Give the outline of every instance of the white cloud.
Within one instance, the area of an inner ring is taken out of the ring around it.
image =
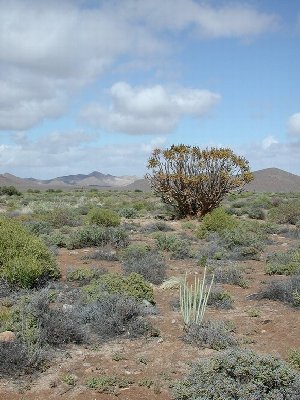
[[[146,171],[147,160],[154,148],[158,146],[162,146],[165,142],[165,138],[160,136],[137,143],[125,144],[108,144],[100,145],[96,142],[94,136],[83,132],[54,132],[35,140],[30,139],[25,133],[20,132],[13,136],[14,141],[10,144],[0,145],[0,165],[2,165],[2,169],[1,173],[8,172],[23,177],[32,177],[44,179],[52,178],[63,175],[81,173],[89,173],[95,170],[105,173],[110,173],[114,175],[134,175],[143,176]]]
[[[167,133],[172,131],[177,125],[181,117],[186,116],[201,117],[208,113],[217,103],[221,99],[220,95],[206,90],[179,88],[171,90],[161,85],[149,87],[133,87],[124,82],[118,82],[110,88],[111,106],[106,108],[98,104],[92,104],[86,107],[82,112],[82,116],[89,122],[95,126],[100,127],[111,132],[118,132],[136,135],[140,134],[159,133]]]
[[[104,5],[94,9],[80,7],[77,2],[63,1],[54,1],[48,2],[40,1],[12,0],[8,2],[0,1],[0,67],[2,79],[0,77],[0,130],[20,130],[27,129],[46,118],[55,118],[67,111],[67,101],[74,92],[97,78],[122,55],[128,55],[132,58],[146,58],[155,54],[156,58],[165,50],[164,42],[158,39],[144,28],[136,24],[129,24],[126,20],[122,20],[112,13],[110,7]]]
[[[300,113],[295,113],[289,117],[287,125],[288,133],[289,135],[294,136],[300,136]]]
[[[272,145],[277,144],[279,143],[277,139],[273,138],[275,137],[271,135],[269,136],[268,136],[262,140],[262,148],[266,150],[267,149],[269,149]]]
[[[146,0],[139,2],[133,0],[125,2],[120,12],[127,17],[134,19],[137,16],[154,29],[161,30],[181,31],[190,28],[194,28],[200,35],[215,38],[226,38],[233,37],[237,38],[257,36],[273,29],[277,27],[278,21],[277,17],[273,14],[263,13],[248,5],[230,4],[222,6],[214,6],[204,2],[200,3],[193,0],[165,0],[162,2],[159,0]]]
[[[236,152],[245,156],[249,161],[252,170],[274,167],[280,168],[284,170],[298,174],[300,174],[300,167],[299,163],[300,155],[300,140],[292,141],[279,141],[272,136],[268,136],[260,142],[252,143],[242,146],[236,147]]]
[[[203,36],[215,38],[220,37],[250,37],[261,34],[273,28],[277,21],[273,15],[260,12],[253,8],[238,6],[214,7],[208,4],[203,5],[195,0],[147,0],[140,1],[132,0],[101,1],[95,6],[89,6],[87,1],[55,0],[50,1],[30,0],[0,0],[0,69],[1,73],[0,84],[0,130],[19,130],[28,129],[46,118],[56,118],[64,114],[67,110],[69,100],[77,90],[92,82],[119,62],[121,57],[130,65],[158,65],[169,53],[172,46],[172,36],[163,35],[167,32],[178,33],[196,30]],[[127,124],[129,131],[137,122],[129,118],[124,122],[124,115],[120,115],[120,122],[115,114],[114,123],[122,126]],[[177,121],[166,122],[163,117],[157,123],[156,129],[169,130]]]

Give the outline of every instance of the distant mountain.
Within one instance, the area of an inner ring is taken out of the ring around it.
[[[253,172],[254,180],[250,183],[245,186],[245,190],[249,191],[260,192],[273,192],[277,193],[292,192],[300,192],[300,176],[293,174],[277,168],[268,168]],[[123,188],[125,189],[132,190],[139,189],[145,191],[150,191],[151,189],[149,184],[146,179],[140,179]]]
[[[293,174],[277,168],[268,168],[253,172],[254,176],[254,180],[247,185],[246,184],[245,190],[253,191],[258,192],[275,192],[279,193],[294,192],[300,192],[300,176]]]
[[[53,188],[61,188],[66,189],[74,187],[91,187],[98,188],[111,187],[113,188],[122,187],[130,184],[139,179],[135,176],[122,176],[118,177],[109,174],[105,174],[95,171],[87,175],[82,174],[63,176],[47,180],[43,180],[32,178],[19,178],[11,174],[6,173],[0,176],[0,186],[7,186],[12,185],[18,188],[38,188],[42,189]]]
[[[19,189],[26,189],[31,188],[36,189],[61,188],[66,190],[79,187],[94,188],[112,188],[126,190],[134,190],[151,191],[150,185],[146,179],[139,179],[135,176],[115,176],[95,171],[87,175],[83,174],[71,175],[63,176],[48,180],[42,180],[31,178],[20,178],[8,173],[0,175],[0,186],[8,186],[12,185]],[[287,192],[300,192],[300,176],[275,168],[269,168],[253,172],[254,176],[254,180],[245,187],[245,190],[259,192],[276,192],[280,193]]]

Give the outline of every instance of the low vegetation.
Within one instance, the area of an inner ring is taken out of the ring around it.
[[[10,190],[0,191],[1,214],[0,220],[0,384],[13,395],[30,399],[41,394],[36,385],[38,378],[48,397],[63,396],[68,392],[74,397],[79,390],[87,398],[108,395],[147,398],[171,398],[175,400],[213,399],[236,400],[256,399],[279,400],[300,398],[298,324],[300,305],[300,279],[298,194],[232,193],[209,213],[197,212],[180,221],[175,208],[162,202],[158,196],[140,191],[121,191],[77,189],[69,193],[54,189],[45,192],[32,190],[20,193]],[[265,352],[276,350],[286,361],[251,351],[246,348],[261,350],[263,345]],[[183,368],[193,363],[192,371],[185,378]],[[49,374],[44,372],[49,368],[55,379],[49,383]]]

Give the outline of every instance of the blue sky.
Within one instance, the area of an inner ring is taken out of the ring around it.
[[[199,0],[120,0],[111,1],[47,0],[0,0],[0,173],[9,172],[22,177],[50,178],[61,175],[91,172],[95,170],[116,175],[130,175],[143,176],[148,157],[154,147],[168,147],[175,142],[201,146],[217,146],[230,147],[248,159],[253,170],[274,166],[300,175],[300,2],[296,0],[203,1]]]

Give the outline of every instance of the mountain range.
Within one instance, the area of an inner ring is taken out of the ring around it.
[[[113,188],[123,190],[138,190],[151,191],[148,181],[145,179],[141,179],[135,176],[115,176],[95,171],[87,175],[82,174],[62,176],[47,180],[43,180],[31,178],[20,178],[8,173],[0,174],[0,186],[8,186],[12,185],[21,190],[30,188],[35,189],[59,188],[67,190],[74,188],[99,188],[106,189]],[[254,180],[245,187],[246,190],[258,192],[276,192],[280,193],[289,192],[300,192],[300,176],[287,172],[277,168],[267,168],[258,171],[254,171]]]

